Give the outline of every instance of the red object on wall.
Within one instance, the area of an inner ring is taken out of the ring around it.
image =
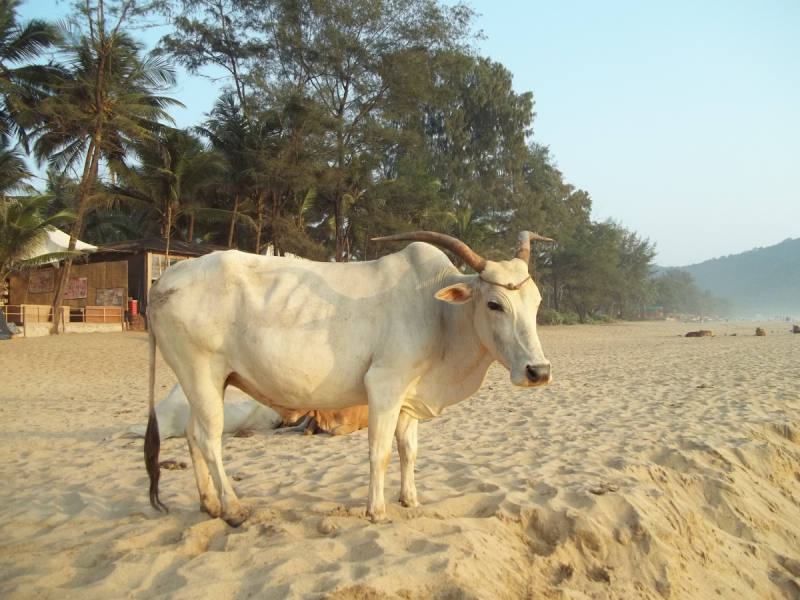
[[[130,314],[133,315],[137,315],[138,313],[138,301],[136,300],[131,300],[130,309]]]

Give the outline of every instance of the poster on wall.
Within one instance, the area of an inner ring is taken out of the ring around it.
[[[96,306],[114,306],[123,307],[123,298],[124,288],[118,287],[120,288],[105,288],[97,289],[96,294]]]
[[[51,269],[45,269],[47,270],[35,271],[30,273],[28,285],[28,292],[33,294],[53,292],[54,287],[54,275],[55,271]]]
[[[64,298],[65,299],[69,300],[76,299],[82,299],[87,297],[88,287],[88,281],[86,277],[69,278]]]

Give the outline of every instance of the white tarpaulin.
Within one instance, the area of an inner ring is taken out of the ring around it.
[[[70,239],[69,235],[57,229],[54,228],[46,230],[47,238],[40,243],[32,247],[30,253],[24,258],[28,259],[47,254],[67,251]],[[76,251],[93,252],[97,250],[96,246],[77,240],[76,247]]]
[[[275,256],[273,244],[270,244],[260,252],[262,255],[271,257]],[[286,252],[283,256],[287,258],[293,258],[303,260],[308,260],[300,256],[290,253]]]

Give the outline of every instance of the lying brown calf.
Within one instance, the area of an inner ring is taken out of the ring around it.
[[[320,432],[324,432],[334,435],[344,435],[368,427],[369,417],[368,406],[364,405],[335,410],[313,410],[301,412],[288,413],[284,417],[284,425],[295,431],[300,431],[307,435],[311,435]]]

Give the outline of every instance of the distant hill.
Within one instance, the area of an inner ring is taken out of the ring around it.
[[[739,254],[713,259],[697,264],[677,268],[689,272],[701,289],[711,291],[715,296],[728,299],[732,304],[734,316],[752,318],[758,313],[765,317],[784,316],[800,318],[800,238],[786,240],[776,245],[764,248],[758,248]],[[657,267],[657,275],[664,271],[664,267]]]

